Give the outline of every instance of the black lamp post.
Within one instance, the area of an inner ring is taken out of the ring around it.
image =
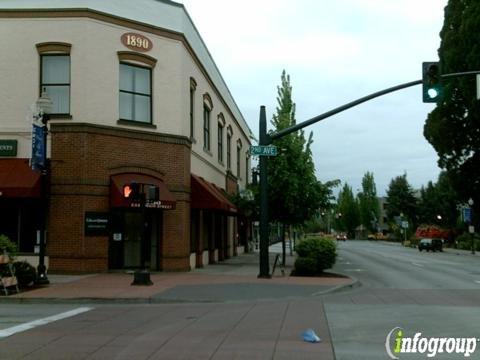
[[[41,96],[36,102],[36,107],[37,113],[33,116],[37,123],[33,126],[40,126],[42,133],[43,149],[40,145],[41,152],[38,164],[32,164],[33,168],[42,171],[43,196],[46,201],[46,181],[48,174],[47,149],[47,140],[48,132],[47,123],[49,119],[49,115],[53,104],[51,100],[44,89],[42,92]],[[37,275],[36,284],[41,285],[50,284],[47,275],[47,269],[45,265],[45,228],[39,232],[38,240],[39,244],[39,263],[37,269]],[[35,155],[32,153],[32,162]]]
[[[471,253],[474,254],[475,254],[475,242],[473,225],[473,208],[474,202],[472,198],[471,197],[468,201],[468,204],[470,208],[470,212],[469,230],[471,237]]]

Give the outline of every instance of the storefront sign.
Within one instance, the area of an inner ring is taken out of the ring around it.
[[[175,202],[157,200],[155,201],[146,201],[145,204],[145,208],[150,209],[154,209],[171,210],[176,208],[176,206]],[[138,202],[131,202],[130,205],[131,208],[141,208],[141,204]]]
[[[126,33],[122,35],[121,40],[122,44],[129,48],[130,49],[137,51],[144,52],[150,51],[152,48],[152,42],[146,37],[140,34],[134,33]]]
[[[109,234],[109,213],[95,212],[85,212],[85,236],[105,236]]]
[[[0,140],[0,156],[9,157],[15,157],[17,154],[17,140]]]

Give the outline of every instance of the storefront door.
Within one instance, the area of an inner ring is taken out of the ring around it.
[[[114,210],[112,214],[112,233],[110,237],[109,254],[109,267],[112,269],[130,269],[141,268],[143,263],[142,256],[145,256],[145,266],[153,270],[158,269],[158,244],[160,240],[161,216],[161,212],[155,211],[147,211],[143,212],[136,210]]]

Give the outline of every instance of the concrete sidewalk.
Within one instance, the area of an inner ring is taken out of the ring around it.
[[[126,273],[109,273],[74,276],[68,275],[49,275],[51,285],[14,295],[0,297],[0,302],[31,302],[39,306],[49,306],[52,302],[77,304],[81,302],[99,304],[86,313],[55,323],[50,324],[10,337],[8,341],[1,341],[0,358],[63,359],[67,358],[90,359],[254,359],[316,359],[335,360],[335,355],[322,298],[315,295],[352,285],[353,280],[343,277],[289,277],[294,257],[288,257],[284,277],[279,268],[271,279],[258,279],[258,254],[244,254],[225,261],[186,273],[151,273],[152,286],[132,286],[133,275]],[[311,327],[321,339],[320,343],[314,344],[303,341],[301,333]],[[271,266],[276,255],[271,254]]]
[[[219,263],[185,273],[165,273],[161,272],[151,273],[152,286],[132,286],[133,274],[123,272],[105,273],[86,275],[49,275],[50,285],[8,296],[0,296],[0,301],[25,302],[68,302],[72,301],[99,302],[153,303],[186,302],[234,302],[278,300],[305,298],[322,294],[353,285],[354,281],[349,278],[336,276],[322,277],[296,277],[290,276],[294,260],[293,256],[287,256],[286,267],[283,271],[278,267],[271,279],[258,279],[259,265],[259,254],[243,254]],[[270,254],[271,267],[276,254]]]

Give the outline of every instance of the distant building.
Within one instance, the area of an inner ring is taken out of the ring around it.
[[[387,202],[387,198],[385,197],[378,197],[379,209],[379,217],[377,226],[378,230],[378,232],[382,232],[384,233],[389,230],[387,214],[386,210]]]
[[[183,5],[164,0],[69,0],[2,0],[0,4],[0,191],[0,231],[17,243],[22,255],[35,255],[36,230],[47,229],[49,270],[60,272],[91,272],[140,267],[143,260],[153,270],[187,270],[235,255],[248,235],[246,224],[226,194],[244,189],[250,178],[250,161],[248,151],[252,134],[205,45]],[[43,91],[54,101],[49,123],[46,176],[30,170],[32,119],[37,110],[32,107]],[[146,197],[144,213],[139,202],[125,197],[130,184],[135,184]]]

